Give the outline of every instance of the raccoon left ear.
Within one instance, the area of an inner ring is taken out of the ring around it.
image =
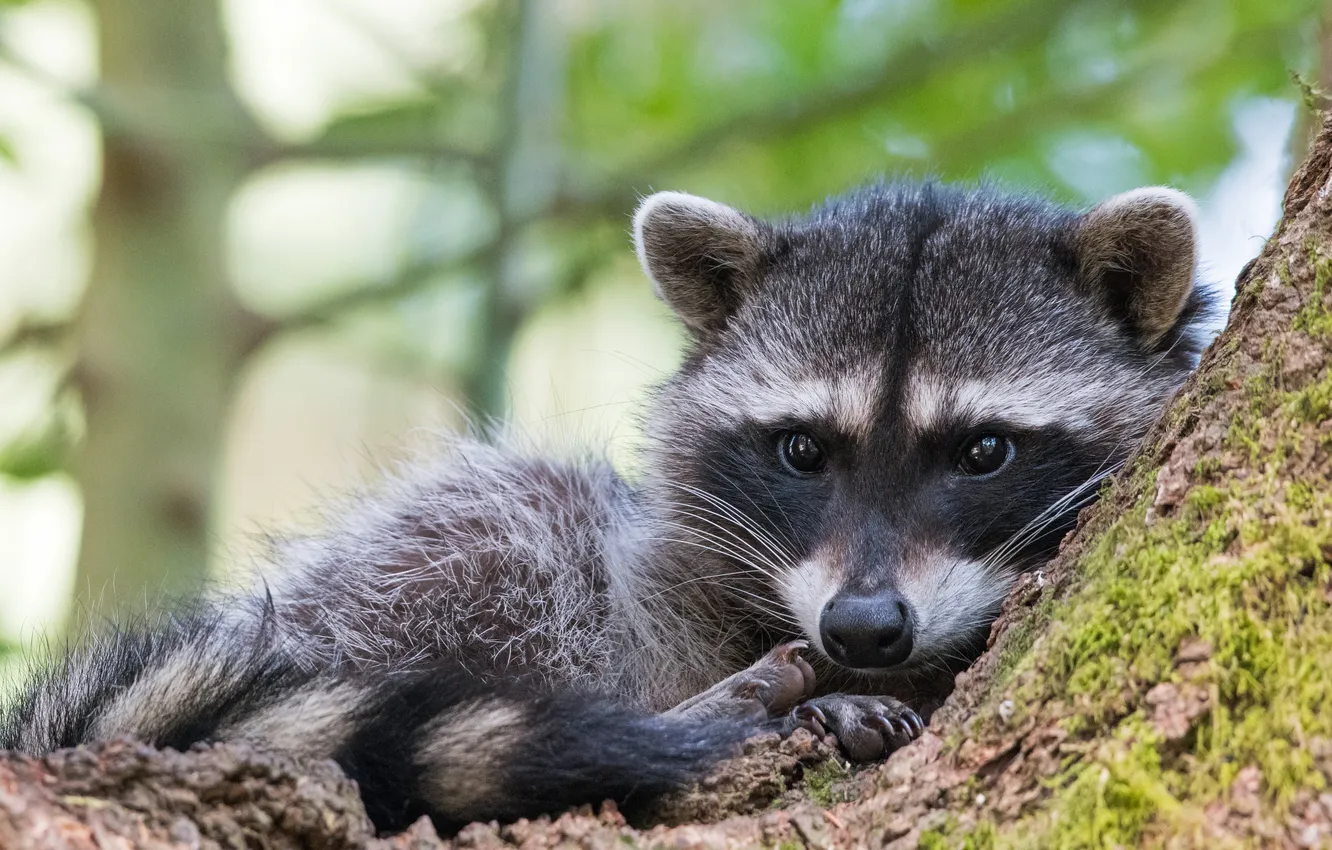
[[[1167,187],[1146,187],[1119,194],[1101,203],[1077,221],[1074,240],[1082,276],[1109,297],[1114,308],[1124,313],[1144,346],[1152,347],[1175,325],[1184,310],[1195,285],[1198,256],[1198,206],[1188,195]]]
[[[757,283],[759,269],[770,232],[767,225],[728,206],[701,197],[677,192],[660,192],[645,198],[634,215],[633,234],[637,256],[659,295],[693,333],[706,333],[720,328]]]

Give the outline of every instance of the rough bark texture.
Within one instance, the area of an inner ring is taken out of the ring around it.
[[[304,764],[237,746],[204,747],[187,754],[159,753],[125,741],[36,760],[0,757],[0,847],[220,846],[417,848],[452,847],[904,847],[1322,846],[1332,839],[1332,549],[1332,293],[1332,122],[1328,122],[1290,187],[1280,230],[1240,281],[1230,325],[1128,471],[1087,515],[1054,564],[1015,590],[994,630],[991,650],[967,673],[924,737],[880,766],[853,776],[828,755],[827,743],[802,734],[785,742],[759,741],[700,788],[662,804],[658,827],[631,829],[611,807],[507,826],[477,824],[443,842],[424,820],[399,837],[373,838],[351,784],[330,764]]]

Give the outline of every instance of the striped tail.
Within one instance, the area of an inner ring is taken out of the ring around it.
[[[511,820],[611,798],[630,808],[696,779],[758,729],[752,721],[658,716],[621,705],[603,695],[549,692],[520,686],[487,684],[457,668],[410,672],[321,672],[304,669],[283,651],[271,628],[229,623],[219,616],[205,614],[174,620],[163,629],[116,632],[67,655],[62,661],[37,675],[0,721],[0,747],[35,754],[124,735],[182,751],[197,742],[246,740],[308,758],[334,758],[358,784],[370,818],[381,831],[398,831],[425,814],[446,834],[474,820]]]

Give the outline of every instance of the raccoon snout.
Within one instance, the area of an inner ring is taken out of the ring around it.
[[[837,595],[825,605],[820,617],[820,632],[824,649],[835,662],[851,668],[886,668],[902,663],[909,657],[913,646],[913,619],[910,607],[901,595],[893,591],[888,591],[872,596]]]

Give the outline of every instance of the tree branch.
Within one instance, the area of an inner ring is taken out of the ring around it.
[[[8,336],[0,340],[0,359],[24,348],[40,346],[58,346],[67,341],[73,328],[71,320],[48,321],[40,320],[26,320],[21,322]]]

